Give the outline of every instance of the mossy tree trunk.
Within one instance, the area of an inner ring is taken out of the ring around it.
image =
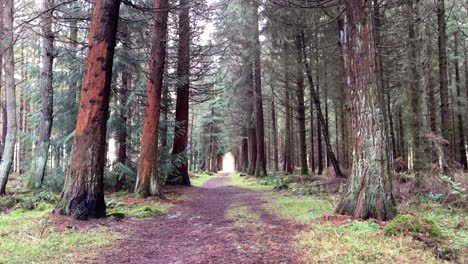
[[[56,211],[62,214],[71,215],[77,219],[84,220],[90,218],[96,218],[105,217],[106,204],[104,200],[103,177],[106,153],[106,134],[112,74],[113,57],[116,40],[117,24],[120,5],[120,0],[97,0],[93,12],[89,37],[89,50],[86,62],[86,70],[84,75],[78,114],[69,170],[66,177],[64,187]]]
[[[376,81],[374,41],[372,35],[372,23],[369,9],[365,0],[345,0],[346,13],[341,40],[348,86],[351,91],[353,143],[353,156],[352,173],[349,180],[348,189],[336,209],[337,213],[349,215],[359,219],[375,218],[381,220],[387,220],[393,218],[396,213],[395,204],[392,194],[392,179],[390,169],[389,156],[384,125],[384,117],[380,92]]]
[[[155,22],[153,27],[152,40],[152,45],[150,61],[149,77],[146,84],[147,98],[140,152],[137,181],[135,191],[139,196],[146,197],[152,195],[160,195],[160,189],[158,169],[158,138],[161,98],[166,52],[167,18],[168,16],[168,4],[167,0],[155,0]]]

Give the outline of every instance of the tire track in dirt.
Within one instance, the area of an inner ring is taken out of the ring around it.
[[[120,242],[112,252],[96,260],[96,263],[158,263],[167,264],[207,263],[303,263],[300,252],[296,252],[292,247],[294,237],[304,226],[281,219],[267,212],[263,207],[263,203],[260,192],[228,185],[231,178],[231,174],[223,174],[207,181],[204,187],[170,187],[165,190],[185,195],[185,201],[177,206],[167,215],[141,221],[133,221],[128,223],[128,237]],[[239,204],[253,209],[259,217],[259,223],[245,226],[235,225],[234,221],[225,218],[225,213],[230,207]]]

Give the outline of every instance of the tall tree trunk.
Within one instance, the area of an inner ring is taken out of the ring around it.
[[[317,117],[316,115],[317,120],[317,160],[318,166],[317,164],[318,169],[317,174],[321,175],[323,173],[324,165],[323,151],[322,138],[322,130],[323,124],[320,120],[319,114],[317,110]],[[312,89],[312,91],[316,91],[319,106],[321,107],[320,98],[320,93],[319,74],[317,70],[317,74],[316,78],[317,82],[316,87],[315,89]],[[313,85],[308,84],[311,86]],[[317,61],[318,63],[318,58]],[[316,107],[317,109],[317,104]]]
[[[247,173],[249,165],[249,158],[248,160],[249,155],[248,136],[247,138],[248,132],[247,128],[244,128],[243,131],[243,136],[241,142],[241,150],[240,167],[240,171],[246,173]]]
[[[146,85],[147,94],[145,114],[138,169],[138,176],[135,191],[139,196],[146,197],[152,195],[160,195],[160,189],[158,169],[158,137],[161,97],[165,62],[166,48],[167,23],[168,13],[168,0],[155,0],[154,5],[156,12],[152,35],[152,45],[150,61],[150,75]]]
[[[291,112],[289,78],[290,74],[288,69],[289,65],[289,54],[285,54],[284,64],[285,78],[284,82],[285,88],[285,122],[284,126],[285,130],[284,153],[284,163],[283,170],[287,173],[293,173],[292,141],[292,137],[291,116]],[[285,45],[285,50],[287,53],[287,45]]]
[[[3,40],[7,47],[4,52],[5,89],[6,111],[7,125],[4,149],[1,161],[0,162],[0,195],[4,195],[6,191],[6,186],[10,170],[13,163],[17,129],[16,118],[16,101],[14,71],[15,73],[14,65],[14,39],[13,16],[14,0],[5,0],[4,19],[4,32]]]
[[[433,71],[433,52],[432,41],[429,41],[432,39],[431,30],[431,24],[427,23],[425,26],[425,36],[427,40],[426,45],[426,54],[427,60],[426,67],[427,83],[426,87],[427,91],[427,105],[429,118],[430,128],[431,132],[435,134],[437,133],[436,110],[435,89],[436,83],[435,77]]]
[[[421,52],[423,49],[421,25],[420,24],[420,4],[418,1],[410,0],[408,2],[409,12],[411,15],[408,26],[409,50],[409,60],[411,78],[409,90],[410,112],[410,124],[412,140],[413,154],[413,170],[417,172],[417,182],[420,185],[423,179],[421,179],[422,174],[418,172],[424,168],[428,162],[426,159],[428,150],[426,148],[427,144],[425,139],[427,133],[425,123],[426,113],[425,90],[422,83],[422,56]]]
[[[395,203],[392,194],[392,181],[388,151],[384,126],[384,116],[380,92],[378,88],[375,67],[375,58],[374,41],[372,37],[372,27],[370,11],[365,0],[345,0],[346,14],[342,39],[342,50],[345,62],[348,85],[351,91],[351,101],[353,105],[353,151],[354,157],[352,171],[347,191],[344,195],[336,210],[337,213],[350,215],[356,218],[363,219],[374,218],[382,220],[392,219],[396,212]]]
[[[120,5],[120,0],[97,0],[94,8],[89,36],[89,49],[86,63],[86,67],[81,94],[77,121],[69,170],[66,177],[64,187],[56,211],[62,214],[71,215],[77,219],[83,219],[105,217],[106,204],[104,200],[103,177],[106,154],[106,134],[112,74],[113,57],[116,40],[117,24]]]
[[[263,177],[267,176],[266,163],[265,148],[264,127],[263,104],[262,90],[261,75],[261,60],[260,56],[261,50],[259,36],[259,27],[258,8],[258,4],[255,1],[253,5],[254,24],[253,22],[254,32],[254,75],[255,97],[255,104],[256,126],[256,132],[257,140],[256,138],[257,148],[257,155],[255,175],[257,177]]]
[[[39,137],[36,143],[36,155],[34,164],[35,168],[34,187],[41,187],[43,182],[48,158],[53,118],[53,71],[54,49],[54,37],[52,32],[53,4],[53,0],[43,0],[42,39],[43,44],[42,57],[41,82],[41,118],[39,124],[38,135]]]
[[[274,97],[275,99],[274,91],[272,85],[272,93],[273,93],[271,101],[271,111],[272,131],[273,151],[273,168],[274,172],[279,170],[278,165],[278,141],[277,126],[275,102]]]
[[[300,162],[301,167],[300,171],[300,175],[307,175],[308,173],[307,155],[306,138],[305,110],[304,101],[304,87],[303,64],[302,52],[301,41],[301,36],[302,35],[298,34],[295,39],[296,49],[296,63],[297,61],[296,70],[296,82],[297,86],[296,90],[297,102],[297,118],[299,126],[299,140]]]
[[[76,116],[77,102],[77,97],[78,83],[75,81],[71,81],[68,88],[68,102],[70,103],[71,109],[68,110],[66,134],[67,136],[71,134],[75,129],[77,114]],[[78,27],[77,20],[72,20],[70,24],[70,49],[73,56],[76,56],[78,51]],[[69,157],[72,148],[72,144],[67,144],[66,149],[66,153]]]
[[[190,0],[180,0],[179,23],[179,36],[178,51],[177,74],[178,80],[175,118],[176,124],[174,134],[173,155],[182,156],[175,159],[173,163],[183,162],[180,164],[173,164],[175,167],[175,173],[171,174],[168,183],[173,184],[190,186],[190,180],[188,172],[187,155],[188,130],[189,114],[189,90],[190,68],[190,20],[189,16],[190,8]]]
[[[456,59],[454,60],[455,76],[456,90],[458,110],[457,118],[458,134],[459,157],[459,161],[461,165],[462,165],[464,169],[468,169],[468,164],[466,156],[465,138],[464,133],[464,125],[462,111],[463,113],[461,101],[463,100],[461,97],[461,86],[460,73],[458,59],[459,53],[458,55],[459,37],[459,31],[456,31],[454,35],[454,56]]]
[[[317,113],[318,124],[321,124],[322,131],[324,138],[326,146],[327,156],[329,157],[337,177],[344,177],[332,148],[328,131],[324,117],[321,109],[318,92],[315,91],[315,89],[312,89],[312,99],[314,102]],[[310,65],[307,59],[305,44],[305,38],[303,33],[301,33],[302,53],[303,51],[304,64],[306,68],[307,77],[310,87],[314,87],[313,79]],[[321,174],[319,166],[319,174]],[[319,154],[320,152],[320,147],[319,148]],[[319,158],[320,160],[320,153]]]
[[[439,78],[440,90],[441,112],[441,129],[443,138],[449,143],[445,149],[444,154],[448,162],[452,162],[452,151],[453,147],[451,143],[453,134],[452,125],[449,102],[448,82],[447,63],[446,38],[445,6],[445,0],[438,0],[437,3],[438,31],[439,66]]]
[[[314,138],[314,102],[313,100],[309,100],[310,116],[310,159],[310,168],[312,172],[312,174],[315,174],[316,165],[315,162],[315,150],[314,143],[315,145]],[[312,95],[314,87],[313,87],[309,85],[309,90],[310,98],[312,98]]]
[[[4,91],[5,87],[3,87],[2,77],[3,75],[3,62],[4,50],[5,48],[1,42],[0,43],[0,116],[0,121],[1,125],[0,134],[0,157],[4,156],[3,155],[4,143],[5,143],[4,138],[4,132],[3,128],[6,121],[5,118],[5,112],[3,111],[4,107]],[[4,36],[4,0],[0,0],[0,36],[3,40]]]
[[[117,94],[119,107],[118,111],[118,121],[116,134],[117,136],[117,144],[118,148],[117,153],[116,162],[120,163],[124,165],[128,165],[127,159],[127,139],[128,135],[127,128],[127,109],[126,105],[130,89],[130,85],[131,75],[125,68],[121,75],[121,87],[119,93]],[[116,182],[115,190],[118,191],[122,189],[125,185],[126,181],[126,174],[124,173],[119,176]]]

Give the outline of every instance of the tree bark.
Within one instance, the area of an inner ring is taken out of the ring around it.
[[[292,137],[291,114],[290,95],[289,76],[290,76],[288,68],[289,66],[289,54],[285,55],[284,63],[285,79],[284,77],[285,103],[285,122],[284,126],[285,130],[284,155],[284,159],[283,170],[287,173],[293,174],[293,168]],[[287,46],[285,43],[285,52],[288,52]]]
[[[126,166],[128,165],[127,148],[127,139],[128,135],[127,128],[127,119],[128,121],[127,112],[128,112],[126,106],[129,93],[130,89],[130,85],[131,75],[125,68],[121,75],[121,87],[118,94],[117,93],[119,107],[118,111],[118,121],[116,134],[117,138],[117,147],[118,145],[117,153],[116,162]],[[115,190],[118,191],[122,189],[125,185],[126,181],[126,174],[124,173],[119,176],[116,182]]]
[[[262,91],[261,74],[261,60],[260,56],[261,50],[259,36],[259,31],[258,4],[254,2],[253,6],[254,24],[253,22],[254,32],[254,75],[255,97],[255,104],[256,126],[256,134],[257,156],[255,174],[256,177],[263,177],[267,176],[266,165],[265,147],[264,128],[263,103]]]
[[[342,50],[346,67],[347,84],[351,91],[351,98],[353,115],[352,119],[353,133],[353,149],[354,159],[348,189],[336,209],[337,213],[350,215],[356,218],[362,219],[375,218],[381,220],[387,220],[393,218],[396,213],[396,208],[392,193],[392,180],[390,169],[389,156],[384,125],[384,116],[380,92],[378,88],[375,69],[375,58],[374,41],[372,37],[372,27],[370,11],[366,6],[366,0],[345,0],[346,14],[342,39]]]
[[[306,138],[305,110],[304,101],[304,85],[303,66],[303,62],[301,42],[301,36],[302,35],[298,34],[295,39],[296,51],[296,63],[297,61],[296,70],[296,81],[297,87],[296,91],[297,101],[297,118],[299,125],[299,140],[300,162],[301,167],[300,171],[300,175],[307,175],[308,173],[307,155]]]
[[[278,165],[278,141],[277,126],[275,102],[274,97],[275,97],[273,87],[272,85],[272,93],[273,93],[271,101],[271,111],[272,131],[273,151],[273,168],[274,172],[279,170]]]
[[[5,117],[6,117],[4,109],[4,91],[5,87],[3,87],[2,77],[3,75],[3,59],[5,47],[3,46],[1,42],[0,43],[0,116],[0,121],[1,125],[0,134],[0,157],[2,157],[3,156],[4,144],[5,143],[4,136],[5,135],[3,127],[4,127],[6,121]],[[0,0],[0,38],[3,39],[4,37],[4,0]]]
[[[440,91],[441,113],[441,130],[443,138],[448,142],[447,146],[444,152],[445,157],[447,157],[447,161],[452,162],[452,135],[453,137],[452,125],[449,102],[448,80],[447,65],[446,37],[445,7],[445,0],[438,0],[437,3],[438,31],[439,66],[439,79]]]
[[[454,34],[454,56],[456,59],[454,60],[455,76],[456,91],[458,110],[457,117],[458,135],[459,157],[459,161],[461,165],[462,165],[464,169],[468,169],[468,164],[466,156],[465,138],[464,133],[464,125],[462,112],[463,107],[461,103],[462,100],[461,95],[461,85],[459,65],[458,60],[459,33],[457,30]]]
[[[409,11],[410,15],[408,27],[409,49],[409,63],[411,80],[409,84],[410,86],[408,90],[409,94],[410,110],[410,123],[413,152],[413,170],[417,172],[421,171],[428,163],[427,159],[426,136],[427,132],[425,123],[426,113],[425,90],[422,83],[422,56],[421,52],[423,49],[421,25],[420,24],[420,4],[418,1],[410,0],[408,2]],[[417,173],[417,183],[422,185],[421,173]]]
[[[168,183],[171,184],[190,186],[190,180],[188,172],[187,155],[188,130],[189,114],[189,104],[190,60],[190,20],[189,16],[190,8],[190,0],[180,0],[179,27],[178,59],[177,66],[177,74],[178,80],[175,118],[176,124],[174,134],[173,154],[177,157],[173,162],[175,168],[175,172],[169,175]],[[175,164],[180,162],[182,164]]]
[[[14,53],[14,37],[13,16],[14,0],[5,0],[4,11],[4,33],[3,40],[6,44],[6,48],[3,53],[4,59],[5,85],[5,104],[7,124],[6,128],[5,141],[2,159],[0,162],[0,195],[4,195],[6,191],[6,186],[10,170],[13,163],[17,131],[16,116],[16,98],[14,74],[15,70]]]
[[[152,195],[160,195],[160,189],[158,169],[158,137],[161,97],[165,62],[166,52],[167,18],[168,19],[168,0],[155,0],[154,5],[156,12],[152,35],[152,47],[151,51],[149,77],[146,85],[147,95],[144,122],[139,161],[137,181],[135,191],[139,196],[146,197]]]
[[[120,0],[97,0],[93,12],[89,37],[89,50],[86,62],[86,70],[84,75],[76,127],[71,156],[70,166],[66,177],[64,187],[56,211],[62,214],[71,215],[77,219],[84,220],[90,218],[96,218],[105,217],[106,204],[104,200],[103,177],[106,154],[106,135],[112,74],[113,57],[116,40],[117,24],[120,5]]]
[[[54,49],[54,37],[52,31],[53,7],[53,0],[43,0],[42,39],[43,44],[42,55],[41,84],[41,116],[39,124],[38,135],[39,137],[36,143],[36,155],[34,164],[35,168],[34,187],[37,188],[41,187],[43,182],[48,158],[53,118],[53,71]]]

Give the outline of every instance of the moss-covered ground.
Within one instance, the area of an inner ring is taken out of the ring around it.
[[[58,195],[48,192],[32,192],[0,197],[0,263],[86,263],[91,261],[100,250],[112,250],[112,245],[126,236],[111,227],[122,219],[140,219],[166,213],[172,205],[168,203],[163,203],[156,199],[138,199],[124,192],[112,194],[106,197],[109,215],[116,215],[120,217],[110,217],[105,221],[110,221],[109,227],[102,225],[94,225],[88,228],[77,228],[76,226],[87,224],[83,223],[63,227],[62,224],[52,213]],[[173,200],[179,197],[168,197]]]
[[[283,218],[303,223],[307,226],[297,237],[296,248],[306,253],[305,259],[309,263],[445,263],[449,262],[464,263],[468,258],[468,215],[466,209],[452,208],[433,202],[417,201],[403,211],[401,215],[387,223],[375,221],[355,221],[348,217],[334,215],[334,210],[339,199],[339,195],[331,195],[318,192],[313,194],[299,195],[291,188],[277,188],[285,182],[274,178],[286,176],[278,176],[268,179],[260,179],[241,177],[236,173],[231,183],[236,186],[263,191],[262,196],[266,203],[265,207],[271,212]],[[280,189],[284,191],[274,191]]]

